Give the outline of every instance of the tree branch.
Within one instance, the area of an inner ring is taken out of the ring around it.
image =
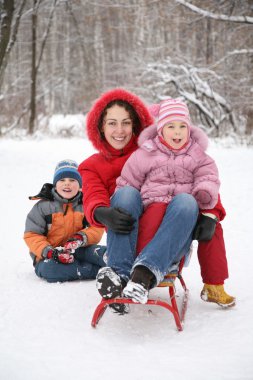
[[[222,14],[218,14],[208,11],[207,11],[192,4],[184,0],[175,0],[177,3],[182,5],[186,7],[192,11],[201,15],[205,17],[217,20],[238,23],[249,24],[253,24],[253,17],[247,16],[230,16]]]

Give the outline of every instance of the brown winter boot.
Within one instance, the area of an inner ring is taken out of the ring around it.
[[[234,306],[236,302],[236,298],[227,294],[224,289],[223,285],[216,285],[204,284],[204,286],[202,290],[200,295],[202,300],[209,302],[217,303],[220,307],[226,308]]]

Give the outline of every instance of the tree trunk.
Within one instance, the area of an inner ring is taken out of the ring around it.
[[[34,133],[34,129],[36,114],[36,82],[37,78],[36,61],[36,45],[37,23],[37,10],[36,6],[37,4],[37,0],[33,0],[32,24],[32,51],[31,72],[31,83],[30,104],[30,113],[29,128],[28,133],[32,135]]]
[[[15,43],[19,27],[20,21],[26,1],[27,0],[22,0],[22,1],[18,10],[14,24],[12,27],[12,22],[15,8],[14,7],[14,0],[4,0],[3,5],[0,4],[1,28],[0,35],[0,88],[1,90],[5,70],[7,66],[10,53]]]
[[[208,18],[207,17],[206,24],[207,22],[206,43],[206,61],[207,65],[211,64],[211,63],[213,59],[213,50],[212,33],[212,27],[211,20]]]
[[[0,6],[1,23],[0,40],[0,68],[2,65],[3,61],[11,35],[11,28],[12,20],[14,12],[14,0],[4,0],[1,6],[1,3]]]

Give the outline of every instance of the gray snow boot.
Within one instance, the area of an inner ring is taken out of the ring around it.
[[[124,296],[133,300],[133,302],[138,302],[143,304],[147,303],[148,299],[149,290],[155,278],[153,273],[146,267],[140,265],[135,268],[132,274],[131,279],[127,284],[123,291]]]

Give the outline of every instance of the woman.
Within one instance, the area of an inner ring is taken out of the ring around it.
[[[97,275],[97,286],[101,295],[106,298],[120,296],[123,289],[130,279],[127,295],[137,301],[146,302],[149,288],[154,286],[161,280],[172,264],[176,262],[187,252],[191,239],[192,230],[197,217],[197,206],[195,200],[188,194],[180,195],[174,198],[176,202],[170,204],[156,235],[148,245],[144,247],[136,260],[136,245],[138,230],[138,222],[143,210],[139,192],[131,187],[122,188],[110,199],[114,192],[116,184],[116,178],[120,175],[122,167],[131,154],[137,149],[137,138],[142,130],[154,122],[148,110],[138,97],[122,89],[115,89],[102,95],[94,105],[87,118],[87,128],[88,136],[99,153],[93,155],[87,159],[78,167],[83,179],[84,209],[88,222],[96,227],[106,226],[108,230],[108,266]],[[171,227],[174,223],[175,230],[168,235],[162,230]],[[222,207],[219,201],[215,212],[219,214]],[[169,243],[172,248],[169,256],[165,248]],[[172,214],[175,219],[171,222]],[[180,239],[181,245],[176,244]],[[179,223],[184,220],[183,226]],[[189,214],[185,215],[187,209]]]

